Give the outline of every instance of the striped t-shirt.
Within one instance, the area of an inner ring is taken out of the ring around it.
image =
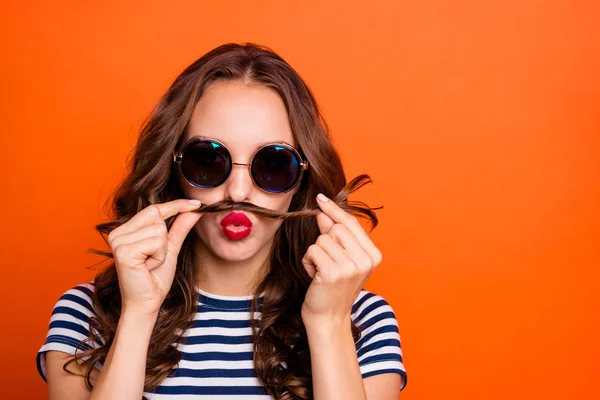
[[[257,379],[253,366],[252,334],[250,324],[250,305],[252,296],[240,296],[236,297],[216,295],[198,289],[197,309],[193,327],[184,333],[186,341],[178,346],[183,355],[175,374],[164,379],[160,386],[152,393],[144,392],[145,397],[152,400],[169,399],[185,400],[190,399],[270,399]],[[360,370],[363,378],[384,373],[397,373],[402,375],[406,384],[406,372],[403,364],[397,320],[391,306],[380,296],[363,289],[355,300],[352,310],[352,319],[361,330],[362,334],[356,348]],[[80,341],[88,337],[89,317],[93,314],[92,297],[94,286],[92,282],[76,286],[63,294],[53,308],[45,343],[37,354],[37,367],[42,378],[46,380],[45,352],[55,350],[73,354]],[[255,318],[260,318],[260,312],[255,312]],[[97,363],[100,370],[102,365]]]

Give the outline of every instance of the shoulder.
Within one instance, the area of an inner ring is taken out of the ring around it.
[[[69,295],[73,295],[91,301],[95,288],[94,281],[89,282],[81,283],[77,285],[70,288],[64,292],[62,296]]]
[[[48,351],[58,351],[73,355],[76,351],[89,349],[91,344],[96,345],[96,343],[88,341],[89,333],[89,323],[90,317],[94,315],[93,306],[93,294],[95,287],[92,281],[74,286],[63,292],[54,306],[50,317],[46,339],[37,354],[37,363],[38,371],[44,380],[46,380],[46,360],[45,356]]]
[[[93,300],[93,293],[95,289],[93,282],[86,282],[74,286],[63,292],[56,302],[52,310],[50,321],[50,331],[54,328],[69,329],[87,337],[89,318],[94,315]]]
[[[351,315],[353,322],[362,330],[382,321],[386,320],[390,323],[397,325],[396,316],[393,309],[386,299],[380,295],[374,293],[367,290],[363,289],[356,298],[353,305]]]
[[[87,316],[93,312],[93,294],[95,287],[93,281],[79,284],[64,291],[54,306],[53,315],[59,311],[65,311],[64,308],[77,310],[83,313]]]
[[[393,309],[386,299],[379,295],[363,289],[357,297],[352,308],[352,320],[359,329],[361,333],[356,344],[357,356],[361,373],[363,378],[385,373],[399,373],[403,378],[402,389],[406,383],[406,372],[403,362],[401,342],[397,319]]]

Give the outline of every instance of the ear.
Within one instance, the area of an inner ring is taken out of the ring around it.
[[[321,211],[316,217],[317,223],[321,234],[324,234],[328,232],[335,223],[331,218]]]

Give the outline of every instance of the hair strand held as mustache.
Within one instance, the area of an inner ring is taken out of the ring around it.
[[[230,200],[223,200],[215,203],[199,207],[195,212],[210,213],[232,210],[242,210],[254,213],[257,215],[269,218],[283,219],[315,216],[322,212],[318,207],[313,209],[306,209],[289,212],[279,212],[258,206],[248,202],[234,202]],[[371,223],[371,232],[378,224],[378,219],[374,211],[383,208],[383,206],[372,208],[360,201],[348,201],[349,195],[372,181],[368,175],[362,174],[351,180],[332,200],[341,208],[345,211],[357,217],[369,219]]]
[[[362,218],[367,219],[370,223],[370,232],[378,225],[378,219],[374,211],[384,207],[370,207],[362,201],[348,201],[349,195],[367,184],[372,183],[371,178],[365,174],[361,174],[353,179],[342,188],[338,194],[331,199],[342,209],[358,218]],[[292,218],[299,218],[315,216],[322,212],[317,206],[313,209],[307,209],[296,211],[282,213],[246,202],[234,202],[230,200],[224,200],[208,205],[203,205],[192,212],[212,213],[233,210],[242,210],[254,213],[267,218],[285,219]],[[112,253],[96,249],[89,248],[88,252],[103,256],[109,258],[113,257]],[[111,230],[119,225],[113,222],[105,225],[110,226]],[[172,224],[174,218],[171,218],[168,227]]]

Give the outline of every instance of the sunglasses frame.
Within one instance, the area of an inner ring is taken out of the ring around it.
[[[254,153],[251,158],[250,163],[235,163],[227,147],[220,141],[215,139],[203,137],[194,137],[187,142],[178,150],[173,150],[173,160],[177,166],[178,173],[189,185],[196,188],[207,189],[215,188],[225,183],[229,178],[234,165],[244,166],[251,169],[251,167],[257,154],[264,148],[272,146],[279,146],[284,147],[293,153],[299,161],[300,170],[296,182],[289,188],[284,191],[270,191],[265,189],[258,185],[251,171],[249,173],[254,185],[266,193],[275,194],[286,193],[294,189],[301,181],[305,170],[308,170],[309,162],[303,158],[300,152],[292,146],[286,143],[280,142],[270,143],[260,146]],[[222,183],[215,186],[200,186],[188,180],[183,173],[181,166],[184,152],[197,142],[214,142],[220,145],[225,151],[231,162],[231,167]]]

